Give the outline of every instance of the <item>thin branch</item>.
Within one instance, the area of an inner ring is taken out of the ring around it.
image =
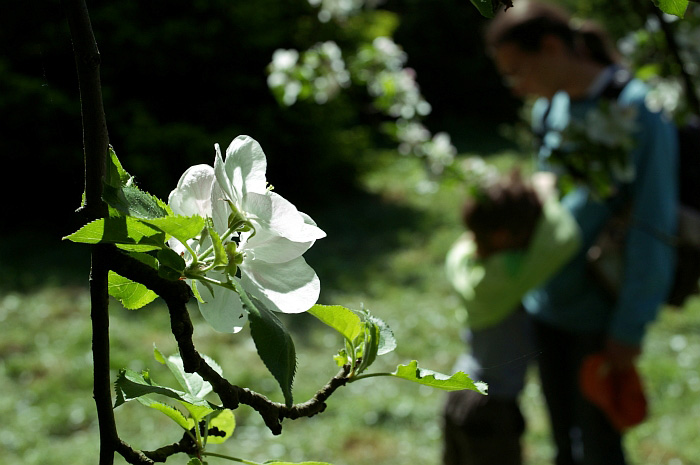
[[[153,465],[157,462],[146,456],[143,452],[135,450],[123,441],[119,440],[116,445],[116,450],[129,464],[136,465]],[[166,460],[162,460],[163,463]]]
[[[107,208],[102,199],[102,189],[109,143],[102,98],[99,64],[100,58],[86,5],[84,0],[61,0],[71,33],[80,93],[85,167],[85,200],[82,213],[90,219],[105,216]],[[104,246],[95,246],[92,251],[92,263],[90,277],[92,344],[94,379],[93,393],[98,417],[100,436],[100,465],[113,465],[115,446],[118,439],[116,425],[111,404],[111,397],[108,296],[107,287],[108,266],[102,251]]]
[[[192,455],[197,455],[197,448],[188,431],[184,433],[180,441],[160,448],[153,451],[136,451],[123,441],[119,441],[117,445],[117,452],[129,463],[133,465],[153,465],[156,463],[165,463],[170,456],[180,453],[184,453]]]
[[[115,445],[118,440],[118,434],[112,406],[110,360],[109,326],[108,265],[105,255],[100,252],[103,247],[95,246],[92,253],[92,263],[90,277],[91,316],[92,334],[93,374],[94,379],[93,392],[98,418],[100,437],[100,465],[113,465]]]
[[[107,207],[102,200],[103,180],[105,175],[109,141],[103,104],[100,74],[100,55],[93,32],[85,0],[62,0],[63,9],[65,13],[72,37],[81,102],[85,169],[85,203],[82,209],[90,219],[104,217],[107,211]]]
[[[191,373],[196,372],[212,385],[213,390],[217,393],[224,407],[234,410],[241,404],[250,406],[260,414],[266,425],[273,434],[280,434],[282,427],[281,423],[284,418],[294,419],[313,416],[325,410],[327,400],[338,388],[347,384],[350,367],[346,366],[308,401],[291,407],[270,400],[263,395],[245,388],[233,385],[213,369],[198,353],[192,341],[193,327],[186,305],[191,295],[189,287],[184,281],[169,281],[160,277],[156,270],[122,253],[115,248],[111,248],[110,267],[120,275],[146,286],[164,299],[170,312],[171,328],[178,345],[185,370]]]

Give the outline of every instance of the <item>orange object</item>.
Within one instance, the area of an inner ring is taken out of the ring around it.
[[[604,353],[597,353],[586,358],[582,364],[580,371],[580,385],[583,396],[602,410],[608,417],[615,428],[619,431],[623,431],[642,422],[647,414],[647,403],[639,375],[634,367],[624,371],[612,371]]]

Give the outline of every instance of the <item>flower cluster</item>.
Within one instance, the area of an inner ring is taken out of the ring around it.
[[[268,85],[282,102],[288,106],[293,104],[299,99],[305,99],[311,97],[319,104],[325,103],[337,95],[341,89],[350,86],[350,75],[346,69],[341,50],[335,42],[327,41],[317,44],[300,54],[296,49],[278,49],[273,54],[272,61],[268,67]]]
[[[403,154],[411,154],[425,159],[432,173],[439,174],[452,164],[456,151],[447,133],[433,134],[421,123],[421,119],[430,114],[433,108],[425,99],[416,80],[416,74],[413,69],[405,67],[408,57],[404,50],[389,37],[377,37],[371,43],[361,46],[356,52],[344,57],[336,43],[331,41],[318,44],[303,52],[291,49],[279,49],[275,51],[268,67],[268,85],[279,102],[287,106],[312,98],[319,104],[323,104],[337,96],[341,91],[354,83],[365,87],[375,109],[393,120],[382,125],[384,131],[399,142],[399,151]]]
[[[239,332],[247,320],[245,303],[255,299],[271,310],[286,313],[298,313],[306,311],[316,303],[320,290],[319,278],[302,256],[316,240],[326,236],[309,216],[297,210],[295,206],[269,188],[266,179],[266,157],[258,142],[247,136],[239,136],[229,145],[224,159],[217,143],[214,165],[195,165],[186,170],[169,196],[168,203],[174,214],[186,216],[197,215],[207,219],[207,226],[198,237],[183,243],[174,238],[169,241],[170,247],[184,257],[187,263],[186,278],[197,296],[201,313],[211,326],[222,332]]]
[[[361,47],[351,61],[349,66],[359,82],[365,84],[369,93],[374,99],[375,106],[387,115],[396,118],[411,119],[428,115],[432,109],[430,105],[421,94],[416,78],[416,74],[413,69],[405,67],[408,57],[401,47],[388,37],[377,37],[371,44],[367,44]]]
[[[587,112],[583,120],[574,120],[562,131],[559,149],[550,153],[549,162],[554,166],[563,167],[565,172],[562,176],[564,194],[574,183],[582,183],[588,186],[593,194],[601,198],[606,198],[614,194],[616,183],[628,183],[634,180],[636,174],[631,154],[634,144],[633,132],[636,126],[637,108],[629,106],[625,106],[603,99],[598,106]]]

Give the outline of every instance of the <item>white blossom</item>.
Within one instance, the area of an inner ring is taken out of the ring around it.
[[[309,216],[297,210],[295,206],[279,195],[268,189],[266,178],[266,157],[259,144],[249,136],[239,136],[227,147],[225,159],[216,145],[214,166],[197,165],[188,169],[181,178],[176,189],[170,193],[169,204],[176,215],[199,215],[211,219],[217,234],[221,237],[230,256],[237,266],[206,268],[206,278],[223,283],[238,281],[247,294],[261,302],[271,310],[287,313],[305,312],[316,303],[320,290],[319,278],[302,256],[316,240],[326,236]],[[198,305],[204,318],[216,329],[223,332],[238,332],[245,324],[247,315],[240,296],[232,290],[214,285],[198,285],[202,299]],[[204,253],[213,241],[204,233],[201,238],[188,244],[197,255]],[[172,239],[170,243],[173,249],[184,254],[190,264],[195,260],[176,239]],[[237,224],[241,226],[236,232],[228,229]],[[205,256],[201,266],[208,265]]]

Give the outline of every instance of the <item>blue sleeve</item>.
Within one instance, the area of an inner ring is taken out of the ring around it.
[[[628,235],[625,253],[625,275],[621,292],[608,329],[609,335],[616,340],[631,344],[640,344],[647,324],[654,320],[659,309],[665,301],[673,280],[675,261],[674,248],[665,239],[674,236],[677,227],[678,187],[677,173],[678,153],[677,132],[674,125],[662,114],[649,111],[644,104],[645,89],[633,86],[621,95],[620,102],[638,107],[636,138],[637,143],[633,153],[636,169],[636,176],[631,186],[631,193],[633,225]]]

